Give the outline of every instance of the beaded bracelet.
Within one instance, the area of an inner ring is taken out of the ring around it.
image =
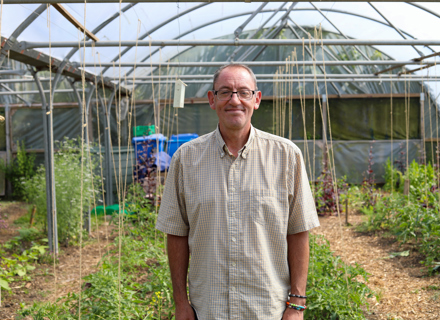
[[[304,304],[304,306],[297,305],[289,302],[286,302],[288,308],[294,309],[298,311],[303,311],[307,308]]]
[[[289,293],[289,297],[295,297],[305,299],[307,299],[307,296],[298,295]]]

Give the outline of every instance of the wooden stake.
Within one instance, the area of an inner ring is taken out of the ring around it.
[[[34,222],[34,219],[36,211],[36,205],[34,205],[32,211],[30,219],[30,227],[32,227]]]
[[[408,179],[407,178],[404,182],[404,195],[408,196],[409,194],[410,184],[410,180]]]
[[[348,195],[345,202],[345,210],[346,214],[345,217],[345,221],[346,225],[349,225],[348,218]]]

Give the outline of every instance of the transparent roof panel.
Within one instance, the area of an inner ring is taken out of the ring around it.
[[[262,6],[262,2],[212,3],[138,3],[133,5],[125,3],[63,4],[66,10],[90,31],[94,30],[111,17],[116,16],[111,22],[95,32],[100,41],[136,40],[137,38],[158,40],[179,39],[185,40],[202,39],[233,38],[234,31],[254,12]],[[387,26],[388,22],[403,31],[406,38],[428,39],[437,39],[440,28],[440,3],[373,2],[371,6],[368,2],[297,2],[290,13],[288,23],[294,27],[298,25],[308,29],[319,28],[335,34],[341,32],[350,38],[361,39],[403,39],[401,35],[391,26]],[[105,70],[105,76],[117,79],[121,77],[145,76],[151,74],[151,67],[139,67],[134,74],[131,67],[118,68],[100,68],[99,63],[118,62],[160,62],[185,60],[190,61],[193,56],[187,54],[189,47],[183,45],[178,47],[151,47],[145,46],[136,48],[116,47],[82,48],[74,53],[69,61],[95,63],[97,67],[87,67],[88,72],[99,73]],[[84,36],[54,8],[50,6],[50,14],[46,10],[18,36],[18,41],[37,41],[48,42],[71,41],[76,43]],[[293,2],[288,2],[275,16],[273,12],[283,6],[283,2],[269,2],[244,28],[240,38],[244,38],[265,24],[264,28],[280,25],[281,19]],[[19,4],[15,5],[3,5],[1,35],[9,38],[14,31],[40,5],[36,4]],[[412,46],[372,46],[394,60],[407,60],[440,51],[440,46],[418,46],[416,51]],[[63,60],[73,48],[36,48],[40,51]],[[414,73],[421,75],[438,74],[438,68],[431,68]],[[260,56],[271,61],[279,58],[269,53],[277,51],[269,50]],[[212,55],[209,61],[224,61],[228,56]],[[122,8],[128,8],[120,16],[116,15]],[[288,38],[296,38],[294,34],[285,32]],[[229,52],[234,49],[216,50],[220,52]],[[417,7],[421,5],[434,14]],[[307,36],[299,30],[301,37]],[[326,56],[330,61],[333,57]]]

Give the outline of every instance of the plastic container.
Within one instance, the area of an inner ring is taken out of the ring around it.
[[[167,153],[172,157],[179,147],[185,143],[199,137],[198,134],[194,133],[184,133],[186,134],[172,135],[171,136],[169,142],[168,140],[167,149]]]
[[[92,210],[91,212],[92,218],[95,214],[99,216],[104,215],[104,213],[107,215],[112,215],[121,211],[118,204],[114,204],[114,205],[103,207],[105,206],[98,206],[93,209]],[[123,213],[128,214],[130,214],[124,208]]]
[[[138,163],[144,164],[146,160],[152,156],[151,152],[154,148],[154,153],[156,153],[164,151],[164,146],[167,138],[161,134],[155,134],[144,137],[133,137],[132,142],[135,152],[135,156]]]
[[[137,126],[133,127],[133,137],[139,137],[148,136],[154,134],[155,134],[155,126],[153,125],[150,125],[146,126]]]

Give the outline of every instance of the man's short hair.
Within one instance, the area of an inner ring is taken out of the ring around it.
[[[232,67],[235,68],[242,68],[246,70],[251,76],[254,82],[255,86],[255,90],[258,90],[257,85],[257,80],[255,75],[251,68],[250,68],[246,65],[238,63],[230,63],[232,64],[227,64],[220,67],[214,74],[213,79],[213,83],[212,90],[215,90],[215,84],[219,76],[224,69]]]

